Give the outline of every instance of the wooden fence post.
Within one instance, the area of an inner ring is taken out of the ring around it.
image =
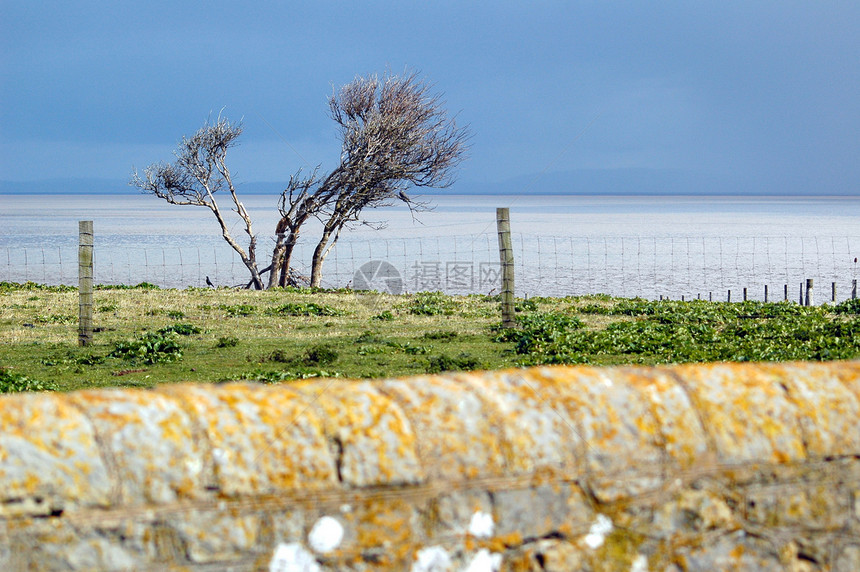
[[[93,221],[79,221],[79,346],[87,346],[93,343]]]
[[[767,303],[768,301],[768,285],[764,285],[764,302]]]
[[[805,306],[811,306],[814,304],[813,299],[813,279],[806,279],[806,289]]]
[[[856,300],[857,296],[857,279],[853,279],[852,282],[852,293],[851,298]]]
[[[836,282],[832,282],[832,297],[831,301],[836,304],[837,296],[837,284]]]
[[[514,304],[514,259],[510,228],[510,217],[509,208],[497,208],[497,225],[502,284],[501,289],[502,328],[511,328],[516,326]]]

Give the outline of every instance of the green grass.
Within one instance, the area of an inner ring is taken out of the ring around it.
[[[94,295],[95,344],[84,349],[77,345],[77,293],[74,288],[0,283],[0,391],[59,390],[113,386],[142,387],[183,381],[214,382],[243,379],[274,383],[309,377],[378,378],[472,369],[492,369],[545,363],[640,364],[734,360],[824,360],[860,357],[860,305],[856,302],[810,308],[790,304],[682,302],[621,299],[598,296],[517,300],[519,328],[501,332],[498,300],[484,296],[448,296],[438,293],[358,296],[348,291],[314,291],[307,289],[277,289],[263,292],[227,289],[162,290],[145,284],[134,287],[98,288]]]

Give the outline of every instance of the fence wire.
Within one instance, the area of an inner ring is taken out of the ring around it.
[[[860,237],[807,237],[769,236],[733,237],[553,236],[513,233],[517,296],[557,296],[599,294],[626,297],[689,299],[700,297],[713,300],[742,299],[745,288],[749,299],[764,300],[764,286],[769,286],[769,300],[797,299],[806,279],[814,279],[820,301],[830,301],[834,282],[838,300],[850,299],[857,276]],[[352,287],[362,265],[372,261],[387,261],[401,274],[403,291],[439,290],[451,294],[494,294],[499,292],[499,258],[496,234],[403,238],[343,239],[334,246],[323,266],[323,287]],[[217,286],[241,286],[248,283],[250,275],[238,255],[223,242],[208,246],[135,247],[107,237],[97,237],[95,251],[95,283],[134,285],[145,281],[165,288],[206,287],[206,277]],[[15,248],[7,246],[0,249],[0,281],[77,284],[77,247],[60,246]],[[299,244],[296,248],[293,268],[301,275],[308,276],[313,247]],[[262,269],[270,262],[262,256],[257,265]]]

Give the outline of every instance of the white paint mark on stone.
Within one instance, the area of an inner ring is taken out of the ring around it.
[[[185,464],[188,472],[195,475],[199,474],[203,468],[203,461],[199,458],[195,458],[186,460]]]
[[[594,549],[598,548],[604,543],[606,535],[610,533],[613,528],[612,521],[606,516],[602,514],[598,514],[596,520],[591,526],[588,534],[584,537],[584,541],[590,548]]]
[[[658,404],[662,404],[662,400],[660,396],[660,392],[655,385],[649,385],[646,390],[649,395],[649,397],[654,403]]]
[[[416,555],[416,559],[409,572],[450,572],[452,564],[451,559],[447,551],[442,546],[430,546],[419,551]]]
[[[219,448],[214,448],[212,451],[212,455],[214,459],[217,463],[222,464],[227,463],[229,459],[229,455],[227,451]]]
[[[298,543],[281,543],[277,547],[269,567],[269,572],[320,572],[321,570],[313,556]]]
[[[344,536],[344,531],[343,527],[337,519],[327,516],[323,516],[313,526],[308,536],[308,542],[314,551],[324,554],[330,552],[339,546]]]
[[[633,560],[630,572],[648,572],[647,562],[647,558],[643,555],[640,554]]]
[[[472,516],[468,530],[469,534],[477,538],[487,538],[492,537],[494,529],[494,524],[492,515],[481,511],[476,511]]]
[[[491,553],[486,549],[481,549],[473,558],[466,569],[462,572],[499,572],[501,567],[502,559],[502,555],[498,553]]]

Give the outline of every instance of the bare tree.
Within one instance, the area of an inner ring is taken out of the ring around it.
[[[292,254],[304,224],[313,217],[324,225],[313,255],[310,282],[312,287],[320,287],[323,262],[345,227],[351,224],[365,224],[380,228],[382,224],[369,222],[361,218],[364,209],[386,206],[402,200],[413,213],[428,208],[427,204],[409,197],[408,191],[414,187],[449,187],[453,182],[453,172],[465,156],[469,132],[447,116],[439,95],[431,93],[430,86],[413,72],[402,76],[388,75],[381,80],[376,76],[358,77],[329,98],[330,115],[339,127],[342,149],[339,165],[323,177],[318,168],[309,174],[295,173],[280,197],[276,239],[269,268],[258,270],[256,258],[257,241],[249,214],[238,197],[226,161],[227,150],[235,146],[243,126],[220,117],[213,124],[207,123],[191,137],[184,138],[174,152],[176,160],[171,164],[155,163],[146,168],[141,176],[135,169],[130,184],[173,204],[207,207],[215,214],[224,238],[237,253],[251,274],[249,287],[264,288],[262,274],[269,271],[268,287],[290,285]],[[242,220],[249,242],[246,251],[231,235],[223,213],[216,200],[217,192],[229,193],[233,211]]]
[[[270,285],[285,285],[292,249],[303,223],[311,217],[317,217],[323,224],[322,234],[313,254],[310,286],[319,287],[321,280],[323,262],[345,227],[352,223],[371,224],[361,218],[363,209],[387,206],[402,200],[413,212],[426,209],[427,205],[410,197],[408,191],[414,187],[446,188],[453,183],[454,170],[465,157],[469,135],[468,129],[458,127],[455,120],[447,116],[439,95],[431,93],[431,87],[413,72],[402,76],[388,75],[381,80],[376,76],[358,77],[334,93],[329,100],[330,115],[339,127],[342,148],[340,164],[325,177],[319,177],[318,170],[306,177],[294,176],[281,197],[278,243],[273,254],[272,269],[279,268],[270,277]]]
[[[324,205],[331,201],[334,194],[331,185],[319,178],[317,167],[308,177],[302,177],[300,172],[291,177],[287,187],[282,193],[279,202],[279,210],[281,217],[276,228],[276,243],[273,250],[269,281],[269,287],[290,285],[290,274],[292,254],[303,225],[312,217],[318,217]]]
[[[155,163],[145,169],[142,177],[135,169],[129,184],[165,200],[170,204],[200,206],[208,208],[213,212],[220,226],[223,238],[238,254],[251,274],[251,283],[255,288],[263,289],[263,281],[257,268],[256,257],[257,241],[249,214],[238,197],[226,160],[228,149],[235,146],[243,130],[241,123],[233,123],[219,116],[214,123],[207,123],[191,137],[184,137],[174,152],[176,159],[173,163]],[[228,193],[232,202],[232,209],[244,224],[244,231],[248,236],[247,251],[231,235],[224,215],[216,200],[217,192]]]

